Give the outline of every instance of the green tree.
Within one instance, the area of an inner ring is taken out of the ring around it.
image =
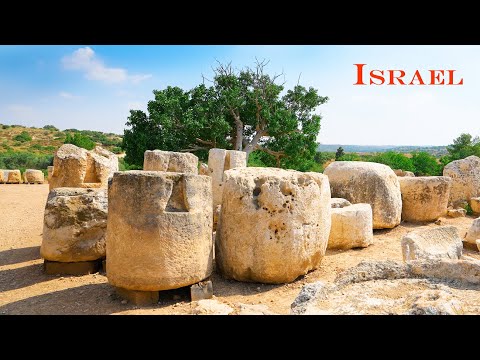
[[[341,146],[336,150],[335,156],[335,160],[337,161],[339,160],[345,155],[344,150]]]
[[[32,139],[28,132],[26,131],[22,131],[22,132],[14,137],[14,140],[24,143],[23,142],[31,141]]]
[[[417,152],[413,153],[411,159],[415,170],[414,171],[415,175],[420,176],[437,176],[442,174],[443,166],[438,163],[436,158],[432,155],[426,152]]]
[[[88,137],[77,132],[73,134],[67,133],[64,143],[65,144],[72,144],[77,146],[88,150],[92,150],[95,146],[95,142],[93,141]]]
[[[314,88],[307,89],[298,84],[281,96],[285,86],[277,83],[279,75],[269,76],[265,71],[266,62],[257,62],[254,69],[248,68],[237,71],[230,65],[220,65],[215,69],[211,87],[202,84],[188,91],[175,87],[153,92],[156,99],[148,102],[148,116],[143,111],[131,110],[127,123],[129,129],[125,129],[122,147],[126,150],[126,162],[133,164],[142,164],[144,151],[148,149],[160,149],[174,151],[194,151],[201,159],[205,159],[209,149],[215,147],[245,151],[248,155],[255,150],[260,152],[255,158],[266,165],[286,168],[307,169],[314,163],[313,159],[317,148],[316,138],[320,129],[321,116],[313,113],[318,106],[327,102],[329,97],[319,96]]]
[[[368,161],[380,163],[390,166],[393,169],[400,169],[406,171],[415,171],[414,165],[411,159],[403,154],[392,151],[388,151],[383,153],[379,153],[370,158]]]
[[[463,132],[460,136],[453,140],[453,144],[447,145],[448,160],[451,161],[462,159],[472,155],[480,156],[480,141],[479,137],[472,137],[472,135]]]

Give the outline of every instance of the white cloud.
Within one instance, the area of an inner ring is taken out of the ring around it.
[[[79,96],[71,94],[71,93],[63,91],[62,90],[59,94],[60,97],[67,99],[74,99],[79,98]]]
[[[93,49],[89,47],[76,49],[73,53],[62,58],[62,64],[65,69],[72,70],[83,71],[86,78],[90,80],[101,81],[107,83],[122,83],[128,81],[136,84],[153,76],[150,74],[140,74],[130,75],[126,69],[120,68],[107,67],[102,60],[98,58]]]

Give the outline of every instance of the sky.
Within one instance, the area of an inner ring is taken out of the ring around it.
[[[329,97],[328,103],[319,106],[316,112],[322,115],[321,128],[317,141],[324,144],[391,145],[446,145],[463,132],[480,136],[480,46],[374,45],[274,45],[270,46],[252,45],[101,45],[56,45],[0,46],[0,123],[40,127],[48,124],[63,129],[73,128],[122,134],[131,108],[146,111],[148,101],[153,99],[153,91],[172,86],[190,89],[202,82],[202,74],[211,79],[216,61],[229,62],[238,69],[254,65],[255,59],[270,61],[266,70],[269,74],[284,73],[286,90],[298,84],[318,89],[318,94]],[[430,81],[429,69],[455,70],[454,81],[463,80],[463,85],[455,86],[352,85],[357,81],[357,70],[355,64],[365,64],[364,78],[367,83],[370,70],[402,69],[406,72],[405,79],[408,84],[417,69],[426,83]]]

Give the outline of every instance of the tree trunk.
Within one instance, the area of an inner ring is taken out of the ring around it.
[[[243,123],[240,121],[236,122],[236,132],[235,143],[235,147],[234,149],[238,151],[242,151],[243,135]]]

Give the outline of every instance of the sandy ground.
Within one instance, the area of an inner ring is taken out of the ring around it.
[[[43,213],[48,193],[48,185],[26,185],[0,184],[0,314],[191,314],[196,304],[189,301],[188,288],[161,292],[159,305],[139,308],[116,297],[113,287],[108,284],[105,274],[99,273],[81,276],[57,276],[45,275],[42,271],[43,261],[40,257],[39,250],[42,238]],[[254,283],[244,283],[223,279],[218,273],[212,276],[215,299],[239,311],[240,304],[259,304],[266,305],[270,311],[279,314],[288,314],[292,303],[304,284],[320,280],[331,283],[338,273],[366,259],[375,260],[402,260],[400,240],[405,233],[421,226],[403,223],[394,229],[388,230],[376,230],[374,234],[374,244],[365,249],[342,251],[328,251],[320,268],[298,279],[293,283],[281,285],[270,285]],[[452,219],[442,218],[442,225],[455,225],[463,236],[471,224],[474,217]],[[464,254],[480,259],[480,253],[464,248]],[[422,225],[435,228],[435,224]]]

